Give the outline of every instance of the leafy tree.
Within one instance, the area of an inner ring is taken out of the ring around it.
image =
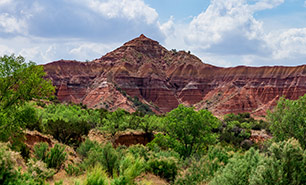
[[[177,108],[168,113],[164,120],[164,127],[166,134],[165,136],[158,135],[160,138],[156,137],[156,141],[160,141],[159,144],[164,145],[160,142],[165,142],[168,147],[173,149],[185,158],[190,156],[193,152],[194,154],[208,145],[216,141],[216,135],[211,130],[218,127],[220,123],[218,119],[212,115],[213,114],[206,110],[195,111],[193,108],[186,107],[180,104]]]
[[[286,140],[292,137],[296,138],[304,149],[306,148],[306,94],[297,100],[289,100],[284,98],[280,98],[279,102],[272,112],[268,112],[268,120],[272,123],[270,128],[272,133],[274,137],[277,141],[281,141]]]
[[[130,120],[131,116],[129,116],[129,113],[122,109],[117,109],[117,110],[106,115],[106,116],[103,120],[103,124],[102,129],[108,131],[113,135],[111,136],[115,136],[115,135],[118,131],[122,131],[128,128],[129,122],[129,118]]]
[[[0,57],[0,106],[2,109],[6,109],[15,105],[24,103],[26,101],[31,100],[35,98],[39,99],[44,98],[53,94],[55,90],[50,81],[44,79],[45,74],[43,66],[37,66],[32,62],[26,63],[24,58],[20,56],[16,57],[13,55],[9,56],[5,55],[6,56]]]
[[[5,55],[2,57],[0,57],[0,118],[0,134],[2,140],[7,140],[11,136],[16,136],[25,126],[23,122],[16,119],[16,114],[18,106],[23,105],[27,101],[34,99],[41,99],[50,96],[54,93],[55,89],[50,81],[44,79],[45,74],[43,66],[38,66],[32,62],[26,63],[24,58],[20,56],[17,57],[14,55],[9,56]]]

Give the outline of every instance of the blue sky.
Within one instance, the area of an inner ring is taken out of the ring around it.
[[[168,49],[187,50],[199,57],[205,63],[226,67],[241,65],[259,66],[268,65],[285,65],[289,66],[306,64],[306,0],[300,0],[158,0],[29,0],[25,1],[13,0],[0,0],[0,55],[15,53],[35,62],[41,64],[61,59],[69,59],[82,61],[95,59],[100,57],[143,33],[147,36],[158,41]]]

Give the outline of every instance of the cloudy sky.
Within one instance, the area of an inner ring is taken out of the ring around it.
[[[203,62],[219,66],[226,66],[249,65],[253,66],[272,65],[297,65],[306,64],[306,0],[300,0],[25,0],[0,0],[0,55],[15,53],[35,62],[41,64],[61,59],[73,59],[82,61],[95,59],[100,57],[143,33],[147,36],[158,41],[168,49],[189,50],[203,60]]]

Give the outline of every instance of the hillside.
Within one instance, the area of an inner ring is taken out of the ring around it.
[[[168,50],[155,41],[142,35],[132,40],[115,50],[98,59],[88,62],[67,61],[63,60],[53,62],[45,65],[45,69],[47,76],[57,88],[56,94],[59,100],[63,102],[68,102],[81,103],[86,105],[90,108],[105,108],[110,110],[114,110],[120,107],[132,112],[136,110],[135,99],[135,95],[144,104],[149,105],[151,109],[157,113],[164,113],[176,108],[179,104],[190,105],[194,106],[198,109],[208,109],[216,115],[222,115],[229,113],[250,112],[255,115],[264,115],[266,111],[274,106],[279,97],[284,96],[289,99],[296,99],[306,93],[306,66],[288,67],[279,66],[269,67],[252,67],[242,66],[227,68],[218,67],[203,63],[200,59],[188,52],[182,51]]]

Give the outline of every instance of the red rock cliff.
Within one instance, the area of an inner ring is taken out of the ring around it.
[[[291,99],[296,99],[306,93],[306,66],[288,67],[277,66],[273,67],[249,67],[241,66],[230,68],[221,68],[206,64],[196,57],[183,51],[169,51],[158,43],[142,35],[141,36],[126,43],[121,47],[92,62],[58,61],[45,65],[45,70],[48,76],[57,88],[57,96],[60,101],[67,101],[86,104],[89,108],[106,108],[112,110],[120,107],[132,112],[136,109],[129,97],[133,97],[137,96],[142,102],[149,105],[155,112],[160,113],[168,112],[180,104],[192,105],[199,109],[205,108],[218,115],[222,115],[227,113],[250,112],[254,114],[261,115],[265,114],[266,110],[272,108],[279,97],[284,96]]]

